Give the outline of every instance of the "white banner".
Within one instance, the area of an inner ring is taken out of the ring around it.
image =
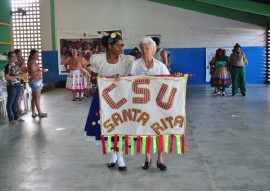
[[[131,76],[127,77],[121,77],[119,81],[103,77],[98,78],[99,95],[100,103],[100,116],[101,134],[105,136],[112,135],[149,135],[172,134],[180,135],[185,133],[186,123],[186,111],[185,107],[186,99],[186,88],[187,78],[183,77],[164,77],[142,76]]]

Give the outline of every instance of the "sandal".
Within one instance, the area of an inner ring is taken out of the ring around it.
[[[47,113],[43,113],[39,114],[39,117],[42,118],[47,117]]]
[[[38,114],[34,113],[33,115],[32,113],[32,118],[34,118],[38,116]]]

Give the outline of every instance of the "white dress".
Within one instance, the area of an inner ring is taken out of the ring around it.
[[[102,53],[104,54],[97,54],[93,55],[90,59],[90,65],[91,63],[90,70],[95,73],[96,73],[100,76],[110,76],[118,74],[121,76],[127,75],[128,73],[128,69],[129,69],[131,64],[134,60],[134,57],[129,55],[125,55],[121,54],[119,57],[118,63],[114,64],[112,64],[108,63],[106,57],[106,53]]]
[[[169,75],[170,73],[165,65],[161,62],[153,58],[154,63],[152,68],[148,69],[145,67],[144,63],[143,58],[141,58],[136,60],[131,64],[131,65],[128,73],[133,76],[144,75]]]

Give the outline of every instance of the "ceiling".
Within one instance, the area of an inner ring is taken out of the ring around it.
[[[270,22],[270,0],[149,0],[151,1],[172,6],[186,9],[204,13],[221,17],[235,20],[253,24],[264,27],[268,26]]]

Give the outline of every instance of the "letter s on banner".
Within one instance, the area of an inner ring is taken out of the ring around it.
[[[135,94],[142,94],[145,96],[143,97],[134,97],[133,99],[133,103],[138,104],[144,104],[149,102],[150,100],[150,90],[147,88],[143,88],[137,87],[141,84],[150,84],[150,79],[146,78],[141,78],[143,79],[138,79],[133,82],[132,85],[132,89]]]

